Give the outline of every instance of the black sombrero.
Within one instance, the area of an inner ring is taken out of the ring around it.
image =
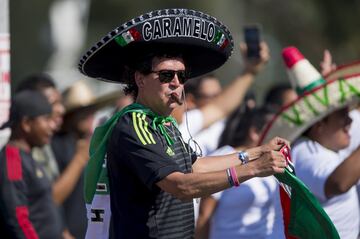
[[[148,54],[155,49],[169,49],[173,51],[179,51],[183,56],[187,65],[190,69],[189,76],[191,78],[205,74],[216,69],[225,63],[232,53],[233,49],[233,39],[227,27],[213,17],[204,13],[198,11],[185,9],[164,9],[147,13],[133,19],[118,27],[109,33],[100,41],[88,50],[85,55],[81,58],[79,65],[79,70],[85,75],[107,81],[123,83],[122,76],[125,68],[129,63],[142,56]]]

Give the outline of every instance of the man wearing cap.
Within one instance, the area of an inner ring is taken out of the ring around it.
[[[8,238],[61,238],[61,224],[60,219],[52,198],[51,184],[45,173],[44,169],[31,157],[31,149],[34,147],[40,147],[48,143],[54,131],[55,125],[51,117],[52,108],[45,96],[38,92],[26,90],[16,94],[12,101],[9,121],[1,127],[11,127],[11,134],[9,142],[3,147],[0,153],[0,225],[1,237]]]
[[[175,121],[170,115],[174,109],[183,103],[183,85],[187,79],[208,73],[222,65],[230,55],[233,47],[232,38],[227,28],[214,18],[203,13],[185,9],[166,9],[148,13],[138,17],[111,32],[82,58],[79,66],[81,71],[89,76],[126,84],[125,92],[132,94],[136,102],[116,114],[102,126],[96,129],[90,147],[90,160],[86,171],[85,194],[88,210],[88,229],[87,238],[92,238],[96,235],[101,238],[95,229],[90,233],[91,228],[108,223],[108,209],[99,200],[105,200],[110,190],[111,212],[111,225],[110,232],[111,238],[192,238],[194,233],[193,198],[207,195],[234,186],[238,186],[241,182],[256,176],[265,176],[283,172],[286,165],[285,159],[277,150],[287,141],[276,137],[266,145],[241,152],[219,157],[197,158],[193,151],[182,138]]]

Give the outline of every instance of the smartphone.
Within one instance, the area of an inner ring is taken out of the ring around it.
[[[248,25],[244,27],[244,34],[245,42],[247,46],[247,57],[250,58],[256,59],[260,58],[260,26],[257,24],[253,24],[255,25]]]

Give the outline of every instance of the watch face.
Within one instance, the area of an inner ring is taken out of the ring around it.
[[[247,163],[249,160],[249,158],[247,152],[241,151],[238,156],[240,160],[242,163],[243,164]]]

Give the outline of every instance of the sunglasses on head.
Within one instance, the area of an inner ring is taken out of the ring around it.
[[[174,71],[176,70],[161,70],[159,71],[152,71],[149,73],[154,73],[158,74],[158,75],[160,82],[164,83],[168,83],[172,81],[174,79],[175,75],[176,74],[178,78],[180,83],[183,84],[184,84],[188,77],[187,74],[188,73],[184,70]]]

